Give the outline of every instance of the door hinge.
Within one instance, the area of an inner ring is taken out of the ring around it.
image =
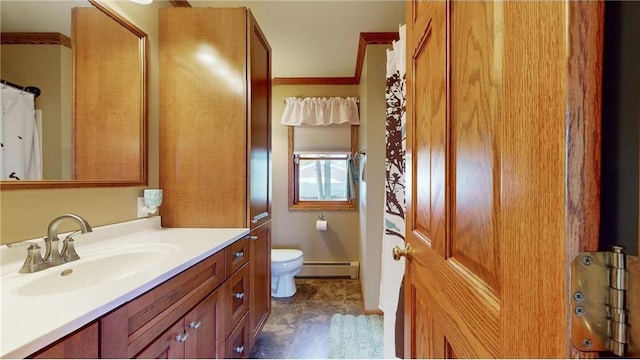
[[[582,351],[609,351],[619,356],[624,356],[640,353],[640,306],[639,302],[640,282],[640,257],[625,255],[623,247],[614,246],[611,251],[581,253],[573,259],[571,271],[571,296],[572,308],[571,337],[573,346]]]

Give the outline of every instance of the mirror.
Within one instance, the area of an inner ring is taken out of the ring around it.
[[[37,86],[41,93],[35,100],[37,138],[40,142],[41,180],[18,180],[0,181],[2,190],[11,189],[110,186],[141,186],[147,184],[147,83],[146,62],[147,34],[107,6],[94,0],[48,1],[2,0],[2,43],[0,69],[1,78],[11,83],[0,87]],[[9,132],[3,130],[3,138]]]

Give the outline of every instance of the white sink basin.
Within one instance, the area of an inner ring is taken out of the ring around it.
[[[112,248],[97,250],[85,255],[80,254],[81,259],[46,270],[47,274],[33,279],[16,289],[18,295],[37,296],[56,294],[99,285],[133,275],[163,262],[168,259],[171,254],[179,249],[177,245],[165,244],[151,244],[137,245],[133,244]],[[35,274],[22,274],[19,276],[31,276]]]

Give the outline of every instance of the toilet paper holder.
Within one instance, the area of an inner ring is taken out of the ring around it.
[[[326,220],[325,216],[322,214],[321,214],[318,216],[318,220],[322,220],[322,221]]]

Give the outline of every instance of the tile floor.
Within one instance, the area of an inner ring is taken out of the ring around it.
[[[329,346],[329,331],[331,318],[334,313],[358,315],[364,314],[360,284],[359,280],[303,278],[296,280],[297,292],[292,298],[272,298],[272,312],[256,342],[249,357],[260,359],[324,359],[328,358]]]

